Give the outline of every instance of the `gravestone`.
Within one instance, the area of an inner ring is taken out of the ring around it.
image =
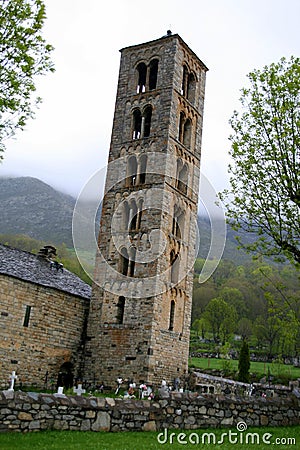
[[[76,387],[73,387],[73,392],[76,393],[77,396],[81,396],[82,394],[86,392],[86,390],[82,388],[82,384],[78,384],[78,385],[77,389]]]
[[[66,397],[64,393],[63,394],[63,389],[65,388],[61,387],[58,387],[58,389],[57,393],[54,394],[54,396],[59,397]]]
[[[8,390],[10,391],[14,391],[14,386],[15,380],[19,377],[17,376],[15,371],[12,371],[12,373],[10,377],[10,386]]]

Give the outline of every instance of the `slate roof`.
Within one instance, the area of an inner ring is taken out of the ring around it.
[[[0,244],[0,273],[6,275],[47,287],[53,288],[78,296],[89,299],[91,295],[91,287],[80,279],[79,277],[65,269],[62,271],[51,268],[49,262],[31,253],[23,251],[7,246]]]

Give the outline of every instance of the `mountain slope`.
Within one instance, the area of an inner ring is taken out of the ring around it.
[[[22,177],[18,178],[0,178],[0,202],[1,206],[0,229],[0,234],[24,234],[39,240],[50,242],[56,244],[65,243],[70,247],[72,244],[72,218],[75,199],[67,195],[57,191],[45,183],[35,178],[27,177]]]

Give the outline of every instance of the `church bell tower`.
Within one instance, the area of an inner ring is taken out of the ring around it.
[[[169,32],[162,38],[122,49],[117,93],[98,243],[94,280],[87,331],[84,377],[90,381],[96,380],[112,387],[117,377],[157,385],[163,378],[170,382],[187,374],[192,300],[193,270],[197,239],[197,213],[200,167],[201,145],[206,67],[179,35]]]

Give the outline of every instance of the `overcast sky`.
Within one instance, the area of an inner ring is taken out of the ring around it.
[[[44,100],[36,115],[36,119],[29,122],[25,131],[19,132],[14,139],[6,142],[6,150],[0,170],[2,175],[34,176],[61,190],[76,196],[94,172],[105,166],[109,149],[120,58],[119,48],[156,39],[166,34],[167,28],[178,34],[208,67],[204,117],[202,156],[202,171],[218,191],[227,186],[227,172],[230,128],[228,122],[234,109],[239,108],[240,89],[247,84],[246,74],[252,70],[277,61],[283,56],[300,56],[299,26],[300,10],[300,0],[154,0],[142,2],[138,0],[113,0],[105,2],[98,0],[45,0],[47,15],[44,37],[56,48],[52,55],[57,72],[44,76],[38,83],[38,93]]]

